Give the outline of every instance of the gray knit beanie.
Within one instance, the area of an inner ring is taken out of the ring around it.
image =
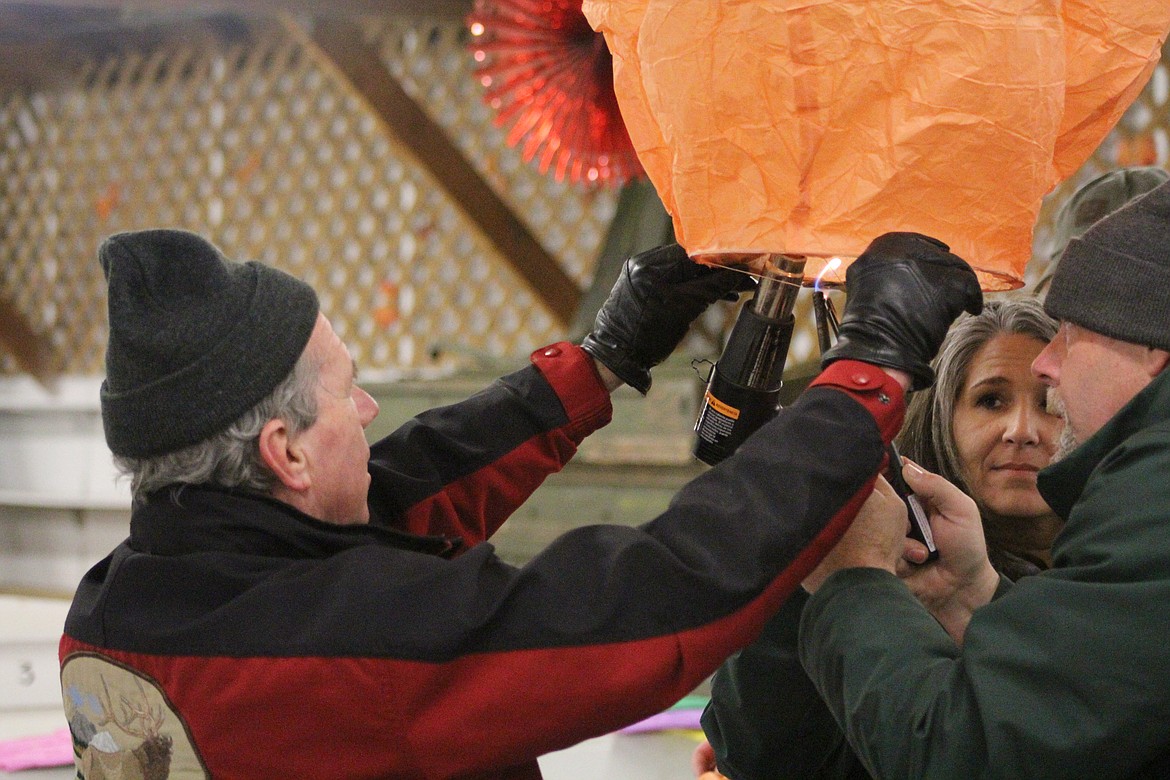
[[[310,286],[281,271],[255,262],[233,263],[205,239],[185,231],[158,229],[115,234],[103,242],[97,253],[108,283],[109,338],[106,356],[106,378],[101,387],[102,414],[108,447],[117,455],[142,458],[166,454],[201,441],[221,431],[266,396],[288,376],[305,347],[314,328],[319,308],[317,296]]]
[[[1106,336],[1127,342],[1170,350],[1170,182],[1166,182],[1094,224],[1078,238],[1071,239],[1060,260],[1044,304],[1045,311],[1054,318],[1066,320]]]

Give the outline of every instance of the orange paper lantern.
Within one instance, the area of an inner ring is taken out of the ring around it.
[[[594,29],[603,33],[614,58],[615,91],[637,154],[671,215],[679,242],[698,260],[723,264],[747,262],[759,273],[768,255],[804,256],[806,283],[822,272],[831,257],[844,261],[825,281],[843,283],[845,266],[879,233],[908,229],[941,238],[976,268],[986,291],[1019,288],[1031,253],[1032,231],[1043,197],[1092,153],[1148,79],[1170,25],[1170,3],[1147,0],[988,0],[984,4],[934,0],[836,0],[816,3],[773,0],[682,2],[675,0],[584,0],[583,11]]]

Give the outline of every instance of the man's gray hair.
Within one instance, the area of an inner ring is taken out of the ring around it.
[[[955,407],[968,376],[974,356],[985,344],[998,335],[1015,334],[1033,337],[1046,344],[1055,336],[1058,323],[1046,314],[1038,301],[1031,297],[1000,299],[987,302],[979,315],[963,315],[950,329],[932,365],[937,377],[935,385],[914,395],[909,403],[903,428],[898,437],[898,446],[902,453],[925,468],[941,475],[970,495],[970,490],[964,477],[953,431]]]
[[[207,484],[270,493],[277,481],[260,456],[258,441],[262,429],[269,420],[279,417],[287,426],[291,437],[314,425],[317,417],[316,389],[321,365],[306,349],[286,378],[279,383],[269,395],[239,417],[224,430],[198,443],[164,455],[147,458],[114,457],[114,464],[122,475],[130,478],[134,503],[144,502],[148,494],[168,486]]]

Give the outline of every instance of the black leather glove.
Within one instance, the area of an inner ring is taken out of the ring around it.
[[[847,298],[836,344],[822,356],[822,368],[839,359],[852,359],[906,371],[913,379],[912,391],[933,385],[935,375],[930,365],[952,323],[963,310],[977,315],[982,309],[982,293],[975,273],[965,261],[950,252],[947,244],[917,233],[893,232],[877,237],[846,271]]]
[[[670,244],[640,253],[627,260],[611,292],[597,314],[592,331],[584,339],[581,346],[627,384],[645,394],[651,386],[650,368],[664,361],[683,339],[692,323],[712,303],[721,299],[735,300],[739,292],[751,288],[755,283],[749,275],[729,269],[707,267],[692,261],[680,245]]]

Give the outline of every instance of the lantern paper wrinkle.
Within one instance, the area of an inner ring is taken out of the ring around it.
[[[815,258],[853,259],[877,235],[892,230],[913,230],[940,238],[975,266],[987,291],[1020,287],[1031,252],[1032,230],[1044,195],[1085,161],[1143,87],[1158,59],[1170,22],[1170,3],[1160,0],[1002,0],[975,2],[936,0],[836,0],[821,2],[766,0],[680,3],[675,0],[585,0],[582,9],[593,28],[603,33],[613,55],[615,90],[633,146],[674,222],[676,238],[700,262],[739,264],[748,256],[786,253],[814,258],[805,268],[809,282],[825,264]],[[843,266],[828,281],[843,281]]]

